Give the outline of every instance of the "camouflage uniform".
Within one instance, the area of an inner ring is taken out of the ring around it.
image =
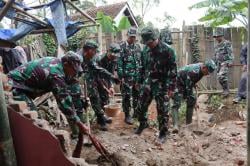
[[[10,84],[12,84],[14,98],[18,100],[26,101],[28,105],[32,110],[37,110],[32,100],[33,99],[42,95],[49,92],[52,92],[56,99],[59,108],[66,116],[69,120],[73,120],[75,121],[80,120],[77,115],[75,107],[72,99],[72,95],[69,87],[74,84],[78,84],[78,82],[72,81],[76,79],[69,77],[64,73],[63,64],[63,56],[62,60],[52,57],[47,57],[32,61],[13,70],[9,72],[8,76],[10,80]],[[80,64],[79,58],[75,56],[76,61]],[[79,70],[77,69],[79,71],[81,67],[79,66]]]
[[[147,121],[147,115],[148,107],[154,97],[157,105],[158,118],[160,134],[159,135],[159,139],[163,139],[165,140],[168,129],[168,121],[169,117],[168,113],[169,109],[169,97],[168,93],[175,90],[176,82],[177,70],[176,59],[175,61],[176,56],[175,52],[170,46],[163,42],[157,39],[155,32],[152,28],[148,27],[143,28],[141,34],[143,43],[148,45],[149,42],[159,42],[154,48],[150,48],[146,46],[143,51],[144,55],[143,69],[144,73],[143,79],[144,81],[140,92],[140,96],[138,104],[138,116],[139,114],[138,120],[140,121],[140,125],[137,129],[135,133],[139,134],[148,126]]]
[[[200,56],[199,43],[199,39],[197,35],[196,34],[192,36],[190,40],[191,48],[192,59],[192,63],[198,63],[200,60]]]
[[[160,37],[159,37],[161,41],[167,43],[168,45],[172,45],[173,43],[172,39],[171,32],[168,28],[165,28],[161,30],[160,33]]]
[[[233,62],[234,56],[233,58],[232,50],[232,46],[230,42],[224,39],[222,39],[222,41],[216,45],[215,50],[215,62],[217,66],[217,73],[219,82],[223,89],[223,93],[226,97],[229,93],[228,76],[229,71],[229,67]],[[218,31],[217,33],[212,36],[216,37],[214,38],[223,36],[223,33]]]
[[[125,114],[125,122],[129,124],[130,124],[131,120],[129,120],[130,118],[131,107],[133,107],[134,113],[135,115],[138,101],[139,91],[140,72],[141,62],[141,49],[139,45],[134,43],[130,45],[127,41],[120,43],[121,51],[121,55],[119,59],[118,60],[118,67],[117,72],[120,79],[123,80],[121,85],[122,101],[122,107]],[[128,36],[132,36],[135,35],[136,37],[136,31],[132,32],[128,31]],[[130,102],[131,98],[133,103]]]
[[[193,110],[195,106],[196,102],[196,96],[193,92],[193,88],[194,89],[197,82],[198,82],[205,76],[202,70],[202,66],[204,65],[208,68],[208,72],[211,73],[215,70],[216,66],[213,60],[206,60],[204,64],[202,63],[191,64],[183,67],[178,70],[177,79],[177,88],[174,93],[173,97],[174,101],[174,103],[172,107],[173,120],[174,124],[174,130],[178,129],[178,111],[181,105],[181,98],[186,99],[187,106],[186,117],[186,124],[190,124],[192,121]]]
[[[98,77],[101,77],[105,79],[106,80],[111,80],[116,82],[117,84],[118,79],[112,74],[105,69],[99,66],[97,63],[95,58],[89,59],[87,59],[84,54],[82,54],[83,60],[82,67],[84,71],[84,79],[86,80],[87,84],[88,97],[89,97],[93,110],[94,110],[97,117],[97,123],[101,125],[101,129],[103,130],[107,130],[106,125],[107,120],[104,115],[104,111],[102,108],[101,99],[98,87],[98,83],[97,81]],[[87,41],[84,46],[85,47],[96,48],[98,47],[96,43],[92,41]]]

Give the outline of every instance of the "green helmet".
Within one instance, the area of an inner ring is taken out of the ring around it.
[[[121,56],[120,55],[121,48],[119,44],[115,43],[111,43],[109,49],[112,54],[117,57]]]
[[[134,27],[130,27],[128,30],[127,35],[130,36],[136,36],[137,34],[137,29]]]
[[[213,35],[214,39],[216,37],[224,36],[224,33],[222,29],[216,29],[218,30],[214,31]]]
[[[214,61],[211,59],[209,59],[205,61],[204,65],[208,68],[208,72],[211,73],[216,69],[216,65]]]
[[[82,47],[86,48],[87,47],[92,48],[96,48],[97,49],[98,48],[98,44],[93,40],[87,40],[84,44],[85,45]]]
[[[151,27],[146,27],[141,30],[141,35],[142,41],[140,41],[144,44],[145,44],[149,42],[153,41],[157,39],[157,34],[155,30]]]

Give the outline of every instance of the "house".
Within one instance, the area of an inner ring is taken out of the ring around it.
[[[138,27],[138,24],[132,11],[128,3],[126,2],[120,2],[118,3],[90,8],[85,11],[87,14],[93,18],[96,18],[97,12],[102,12],[106,15],[110,16],[115,22],[118,25],[123,16],[127,16],[131,26]],[[115,42],[121,41],[122,40],[126,40],[127,29],[122,31],[117,33],[118,34],[105,33],[101,33],[101,40],[99,39],[98,41],[99,41],[101,45],[100,48],[101,52],[105,52],[108,47],[110,43]],[[96,39],[98,38],[98,34],[91,34],[89,37],[89,38]],[[75,20],[81,18],[81,15],[77,14],[72,17]],[[99,33],[99,38],[100,38],[100,31]]]

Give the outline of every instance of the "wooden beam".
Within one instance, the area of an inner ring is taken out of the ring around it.
[[[224,91],[220,90],[207,90],[203,91],[198,91],[198,94],[220,94]],[[237,93],[237,90],[233,89],[231,89],[230,92],[230,94],[233,94]]]
[[[69,0],[65,0],[65,2],[66,2],[70,5],[76,10],[82,14],[82,15],[86,17],[94,23],[96,23],[95,19],[94,19],[85,12],[76,6],[70,1]]]
[[[21,8],[17,6],[12,4],[12,7],[17,11],[23,14],[25,14],[25,15],[30,17],[36,21],[46,26],[47,26],[47,23],[44,21],[33,15],[28,13],[24,10]],[[2,0],[6,3],[9,1],[6,0]]]
[[[5,2],[6,3],[0,12],[0,21],[1,21],[11,7],[14,2],[14,0],[7,0],[9,1]]]
[[[46,29],[44,29],[36,30],[33,31],[29,34],[36,34],[45,33],[49,33],[54,32],[54,29],[50,28]],[[82,25],[77,27],[77,29],[80,29],[86,27],[96,26],[96,24],[91,24],[87,25]]]

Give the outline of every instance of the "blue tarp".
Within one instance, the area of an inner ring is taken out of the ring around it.
[[[68,46],[66,45],[68,45],[66,33],[65,19],[66,15],[65,16],[66,10],[65,12],[64,4],[62,0],[57,0],[55,4],[54,2],[50,7],[52,15],[52,18],[51,23],[55,30],[55,32],[57,39],[58,45]]]
[[[37,29],[41,29],[42,27],[37,25],[37,24],[30,22],[30,26],[29,24],[23,24],[25,23],[19,25],[18,29],[0,29],[0,39],[6,40],[8,41],[15,42],[28,34],[33,30]],[[79,29],[77,28],[78,26],[84,24],[81,22],[76,22],[70,21],[65,23],[67,37],[70,37],[74,35]],[[48,24],[50,24],[50,22],[48,19]]]
[[[78,30],[77,26],[84,24],[82,22],[78,22],[66,21],[66,18],[65,20],[67,14],[65,9],[65,5],[62,0],[54,0],[40,7],[39,9],[47,7],[50,7],[52,15],[52,19],[46,19],[44,20],[48,22],[48,27],[54,27],[58,43],[58,44],[66,46],[67,44],[67,37],[69,37],[75,34]],[[35,22],[29,21],[25,21],[16,29],[0,29],[0,39],[3,39],[9,41],[14,42],[20,39],[31,32],[32,30],[45,28],[43,26]],[[25,10],[33,10],[33,8],[29,7],[17,2],[14,3]],[[7,17],[12,19],[15,15],[15,11],[11,8],[8,12]],[[0,0],[0,8],[4,7],[4,2]]]

